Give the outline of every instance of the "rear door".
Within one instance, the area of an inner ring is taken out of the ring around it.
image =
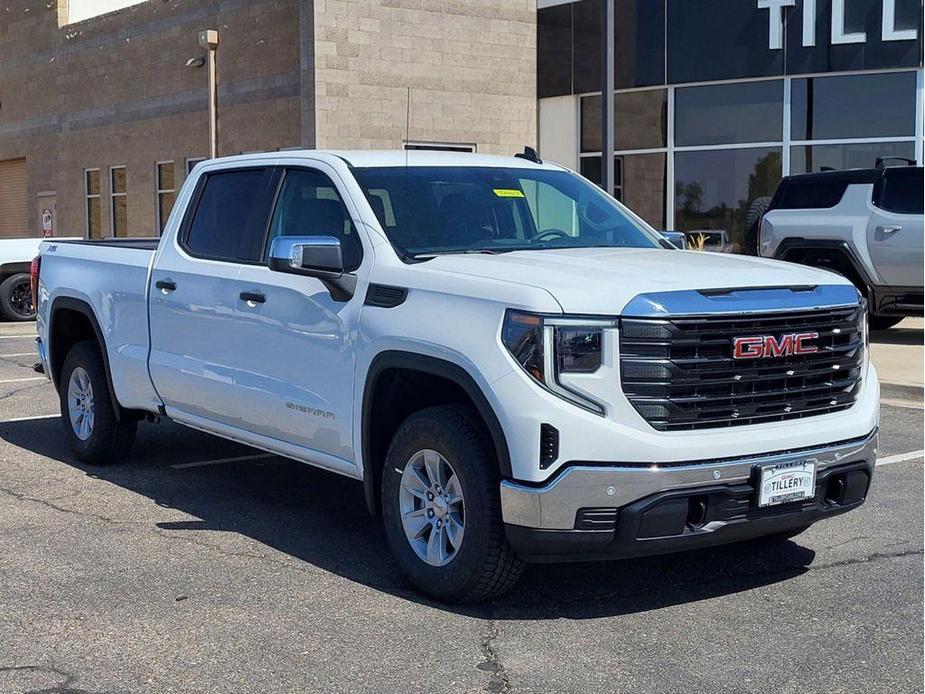
[[[234,369],[240,361],[240,344],[235,335],[235,311],[239,299],[237,280],[242,268],[261,262],[263,240],[277,178],[276,171],[268,166],[205,172],[201,178],[173,243],[162,244],[152,274],[150,292],[151,351],[150,372],[153,383],[171,415],[183,414],[236,426],[241,425],[241,393],[235,384]]]
[[[895,288],[908,287],[923,287],[923,210],[923,169],[919,167],[888,168],[874,189],[872,212],[867,231],[868,248],[876,271],[887,285]]]

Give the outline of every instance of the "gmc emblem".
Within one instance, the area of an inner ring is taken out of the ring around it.
[[[738,337],[733,340],[733,355],[735,359],[750,359],[818,353],[818,346],[804,343],[819,337],[817,332],[784,334],[778,338],[771,336],[760,336]]]

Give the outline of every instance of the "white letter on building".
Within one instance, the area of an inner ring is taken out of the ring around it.
[[[866,43],[866,33],[860,32],[846,34],[844,25],[845,23],[845,0],[832,0],[831,35],[831,42],[833,45],[838,44]]]
[[[917,38],[917,29],[896,30],[895,26],[895,10],[896,0],[883,0],[882,15],[882,41],[891,41],[914,40]]]
[[[816,27],[816,0],[804,0],[803,5],[802,30],[803,32],[802,45],[805,47],[811,47],[816,45],[815,35]]]
[[[783,7],[795,5],[796,0],[758,0],[758,9],[769,9],[769,49],[774,50],[782,49]]]

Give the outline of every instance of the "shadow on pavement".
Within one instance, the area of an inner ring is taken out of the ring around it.
[[[870,336],[871,342],[881,344],[904,345],[922,345],[925,333],[922,329],[912,328],[901,328],[896,327],[886,330],[877,330],[871,331]]]
[[[500,619],[580,619],[635,613],[723,596],[782,582],[806,572],[816,553],[793,542],[753,542],[690,553],[625,561],[529,566],[512,592],[488,605],[451,606],[434,603],[415,593],[392,560],[379,521],[366,513],[362,486],[355,481],[279,457],[179,469],[170,465],[197,460],[252,454],[253,450],[172,424],[141,425],[133,455],[123,465],[91,467],[80,464],[68,451],[57,418],[0,423],[0,440],[80,470],[93,477],[147,497],[163,507],[177,509],[199,520],[155,523],[168,532],[215,531],[239,533],[287,555],[375,589],[440,609],[478,617]]]

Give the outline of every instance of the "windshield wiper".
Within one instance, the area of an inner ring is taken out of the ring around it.
[[[508,249],[464,249],[462,250],[442,251],[430,252],[415,254],[411,257],[418,259],[430,258],[449,255],[472,254],[483,254],[494,255],[504,252]]]

